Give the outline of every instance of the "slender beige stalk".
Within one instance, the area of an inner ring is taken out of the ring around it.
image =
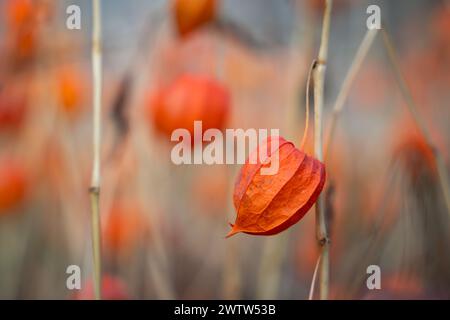
[[[432,142],[431,136],[422,118],[419,114],[417,106],[411,92],[401,71],[399,59],[391,39],[387,30],[383,26],[382,32],[383,38],[383,42],[387,50],[389,60],[393,67],[397,82],[404,98],[408,109],[412,116],[418,128],[422,133],[426,141],[433,153],[438,173],[438,177],[448,212],[450,215],[450,188],[448,180],[448,174],[446,166],[441,154]]]
[[[306,97],[305,106],[305,123],[303,137],[300,145],[300,149],[303,150],[307,139],[309,128],[309,112],[310,104],[309,100],[310,92],[310,83],[312,76],[312,74],[317,64],[317,60],[313,60],[309,69],[305,93]]]
[[[323,161],[323,116],[324,94],[324,83],[328,51],[328,44],[330,24],[332,4],[332,0],[325,0],[325,6],[320,47],[317,62],[313,77],[314,81],[314,95],[315,125],[314,129],[315,141],[314,146],[315,152],[315,156],[319,161]],[[316,233],[318,242],[321,247],[320,282],[320,299],[324,300],[328,298],[329,282],[329,240],[327,230],[323,195],[321,195],[316,202]]]
[[[347,98],[353,83],[356,75],[360,69],[361,66],[378,33],[377,29],[372,30],[368,30],[365,35],[363,40],[360,45],[349,69],[343,83],[333,107],[325,150],[325,163],[327,163],[328,158],[331,145],[333,140],[336,124],[339,116],[343,110],[344,104]]]
[[[313,300],[314,294],[315,285],[317,277],[317,273],[319,268],[321,259],[321,255],[319,255],[317,260],[313,274],[313,275],[310,288],[308,300]]]
[[[101,231],[99,200],[100,192],[100,163],[101,141],[101,118],[102,74],[102,59],[101,36],[101,13],[100,0],[93,0],[93,20],[92,43],[92,66],[93,88],[93,162],[91,186],[89,190],[91,199],[92,227],[91,225],[92,235],[93,259],[93,273],[94,291],[95,299],[100,300],[101,298]]]

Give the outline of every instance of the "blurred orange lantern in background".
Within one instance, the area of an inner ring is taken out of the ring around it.
[[[7,22],[8,27],[15,31],[26,28],[35,28],[37,23],[47,20],[52,16],[53,12],[52,6],[56,3],[52,0],[6,0],[3,12],[6,14],[5,19]]]
[[[217,6],[217,0],[175,0],[173,8],[175,21],[178,33],[182,36],[185,36],[192,32],[196,29],[206,24],[214,19],[216,14]]]
[[[36,46],[36,33],[31,29],[27,30],[24,30],[17,33],[15,37],[13,37],[11,41],[12,41],[11,45],[14,53],[14,60],[17,62],[21,62],[32,58],[35,52]]]
[[[150,116],[157,130],[162,133],[170,137],[172,133],[175,129],[183,128],[188,130],[194,136],[194,121],[202,121],[202,125],[203,131],[212,128],[222,129],[225,125],[230,106],[230,95],[228,90],[222,84],[215,80],[206,76],[192,75],[185,74],[179,77],[171,84],[164,88],[157,90],[151,98],[150,107]]]
[[[409,176],[413,182],[416,182],[420,177],[434,175],[436,172],[436,166],[434,153],[421,132],[413,123],[408,122],[400,126],[396,127],[398,132],[398,128],[402,128],[401,134],[399,134],[393,143],[393,158],[399,160],[405,171]]]
[[[27,187],[27,174],[25,168],[21,163],[10,158],[4,158],[0,160],[0,215],[6,214],[20,204],[25,199]]]
[[[33,23],[34,9],[33,0],[8,0],[5,4],[5,8],[4,12],[6,13],[6,18],[8,25],[11,29],[17,30]]]
[[[4,12],[7,23],[8,31],[7,36],[12,56],[11,58],[17,62],[22,62],[31,58],[34,54],[37,41],[37,18],[38,8],[37,3],[30,0],[8,0],[5,4]]]
[[[0,87],[0,130],[9,129],[17,129],[23,122],[25,118],[26,112],[27,103],[24,90],[22,90],[17,87],[12,86],[8,86],[3,88]]]
[[[83,83],[84,83],[82,76],[76,69],[69,67],[64,67],[58,71],[56,78],[57,91],[59,100],[59,104],[61,107],[62,111],[68,115],[73,116],[78,113],[83,105],[84,93]]]
[[[111,209],[110,213],[105,222],[103,230],[103,241],[105,246],[111,253],[118,254],[126,253],[133,249],[139,242],[139,240],[143,240],[150,230],[150,225],[148,219],[143,213],[141,208],[136,204],[131,201],[116,202]]]
[[[110,275],[104,275],[102,278],[102,299],[107,300],[127,300],[131,298],[128,293],[125,285],[122,280],[114,276]],[[94,293],[93,282],[94,281],[90,280],[82,286],[82,290],[75,294],[74,297],[77,300],[92,300],[95,298]]]

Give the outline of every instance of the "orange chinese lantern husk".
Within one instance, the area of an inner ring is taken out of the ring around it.
[[[281,232],[298,222],[315,203],[323,188],[326,178],[325,167],[321,162],[295,148],[293,144],[279,137],[270,137],[265,144],[261,144],[257,150],[258,154],[266,148],[267,152],[267,159],[258,160],[255,164],[251,164],[248,160],[242,168],[235,187],[234,196],[234,205],[237,212],[236,221],[227,237],[240,232],[256,235],[273,235]],[[272,165],[272,161],[279,161],[278,172],[272,175],[263,175],[261,169]],[[271,145],[275,141],[279,146],[271,152]]]

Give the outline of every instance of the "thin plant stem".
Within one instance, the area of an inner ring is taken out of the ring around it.
[[[441,154],[432,142],[431,136],[422,118],[419,114],[417,106],[410,90],[402,73],[397,53],[387,30],[383,27],[382,32],[383,38],[383,42],[387,51],[389,60],[393,68],[397,82],[407,106],[408,109],[416,125],[421,132],[426,142],[432,151],[436,165],[440,185],[448,212],[450,215],[450,188],[448,180],[448,174],[444,159]]]
[[[377,29],[367,31],[359,47],[345,78],[336,100],[332,109],[332,113],[329,127],[328,136],[326,140],[325,155],[325,163],[329,162],[328,161],[329,153],[333,140],[337,121],[344,107],[344,104],[348,96],[356,76],[370,49],[378,33]]]
[[[100,163],[101,141],[101,118],[102,74],[102,59],[101,36],[101,13],[100,0],[93,0],[93,19],[92,42],[92,62],[93,96],[93,162],[91,184],[89,191],[91,200],[92,226],[91,225],[92,237],[93,259],[93,273],[94,293],[95,299],[100,300],[102,296],[101,291],[101,231],[99,200],[100,194]]]
[[[314,100],[315,122],[314,133],[315,139],[314,144],[315,156],[319,161],[323,161],[323,116],[324,94],[324,83],[327,59],[328,55],[328,44],[330,24],[332,4],[332,0],[326,0],[325,5],[320,47],[316,67],[313,74],[314,84]],[[329,284],[329,240],[327,230],[325,212],[325,202],[322,194],[316,202],[316,233],[318,242],[321,248],[320,281],[320,299],[324,300],[328,298]]]
[[[306,96],[305,109],[305,122],[304,131],[302,139],[300,146],[300,149],[303,150],[307,139],[309,127],[309,113],[310,103],[309,99],[310,93],[310,83],[312,76],[312,74],[317,64],[317,60],[313,60],[309,69],[305,92]]]
[[[317,260],[313,274],[313,275],[310,288],[308,300],[313,300],[314,294],[315,285],[317,277],[317,273],[319,268],[321,259],[321,255],[319,255]]]

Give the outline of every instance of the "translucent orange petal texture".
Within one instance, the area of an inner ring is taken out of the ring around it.
[[[268,161],[258,160],[255,164],[251,164],[248,159],[241,170],[236,183],[234,193],[234,205],[237,212],[237,217],[232,229],[227,236],[228,237],[240,232],[256,235],[272,235],[282,232],[300,220],[315,203],[324,186],[326,178],[325,166],[321,162],[299,150],[291,143],[280,137],[269,137],[266,142],[261,144],[255,152],[260,152],[262,148],[266,148]],[[279,161],[279,170],[273,175],[263,175],[261,171],[263,167],[271,165],[271,161]],[[271,148],[271,144],[275,142],[278,148]]]

